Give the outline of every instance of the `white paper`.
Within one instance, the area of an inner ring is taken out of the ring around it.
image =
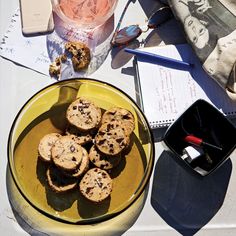
[[[13,16],[9,27],[6,33],[0,46],[0,55],[8,59],[30,68],[42,73],[48,75],[48,71],[49,65],[51,61],[48,55],[46,44],[46,36],[42,36],[32,37],[28,38],[23,36],[21,30],[21,26],[20,11],[19,8]]]
[[[194,102],[199,99],[203,99],[214,105],[225,114],[236,114],[236,103],[229,98],[224,90],[211,78],[204,72],[198,60],[189,46],[190,45],[178,45],[178,49],[173,45],[145,48],[142,50],[195,64],[191,71],[175,69],[145,62],[138,58],[138,70],[144,111],[151,126],[156,127],[165,126],[170,124],[186,109]]]
[[[20,13],[18,8],[16,12],[12,17],[9,27],[2,40],[0,44],[0,56],[4,57],[17,63],[24,66],[44,74],[49,75],[49,66],[55,58],[64,53],[64,48],[65,42],[70,41],[78,41],[86,43],[89,47],[91,51],[92,56],[95,58],[93,54],[97,41],[97,37],[94,37],[95,31],[83,31],[71,26],[64,23],[57,17],[55,17],[55,30],[51,34],[36,36],[29,37],[25,37],[22,33]],[[73,70],[73,66],[69,60],[63,69],[62,73],[65,78],[76,76],[85,76],[89,74],[94,70],[95,64],[94,60],[93,60],[86,71],[76,72]]]

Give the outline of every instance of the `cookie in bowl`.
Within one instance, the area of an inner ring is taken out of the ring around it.
[[[101,122],[102,124],[107,123],[115,122],[120,124],[120,125],[125,131],[127,135],[130,135],[133,131],[135,127],[135,120],[133,114],[128,110],[124,108],[118,107],[113,107],[105,111],[105,113],[103,114]]]
[[[58,133],[49,133],[51,134],[47,134],[42,137],[39,144],[38,149],[39,156],[41,160],[47,162],[51,162],[51,150],[56,141],[62,136]]]
[[[77,186],[78,180],[75,178],[69,177],[65,175],[54,165],[50,165],[47,170],[46,172],[46,176],[48,184],[54,192],[59,193],[67,192],[68,191],[73,189]]]
[[[76,178],[80,178],[83,174],[85,174],[88,169],[89,169],[89,165],[90,163],[88,153],[86,149],[82,147],[82,159],[80,163],[74,170],[70,171],[64,171],[64,173],[68,176]]]
[[[75,136],[71,135],[67,135],[61,137],[57,140],[52,148],[51,153],[53,163],[59,168],[63,170],[67,170],[70,171],[76,169],[77,166],[81,163],[83,155],[83,151],[82,147],[77,141]]]
[[[108,173],[104,170],[97,168],[93,168],[88,171],[84,176],[80,182],[79,187],[80,190],[83,196],[87,199],[95,203],[98,203],[104,200],[109,197],[112,191],[112,180]]]
[[[115,167],[120,163],[122,156],[121,154],[114,156],[109,156],[102,153],[97,149],[95,145],[93,145],[90,149],[89,154],[89,158],[91,162],[92,163],[97,167],[105,170],[109,170],[114,168]]]
[[[118,154],[127,147],[127,146],[129,142],[129,138],[124,131],[121,126],[117,125],[115,124],[117,123],[105,123],[99,128],[98,132],[95,137],[95,144],[99,151],[106,155],[111,155],[113,156]]]
[[[73,125],[79,129],[80,131],[85,132],[96,128],[100,125],[101,117],[102,113],[100,108],[93,103],[95,102],[93,102],[88,99],[84,97],[80,97],[71,103],[68,108],[66,112],[66,117],[68,121],[71,125]]]

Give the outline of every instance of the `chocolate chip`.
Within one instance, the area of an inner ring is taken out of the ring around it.
[[[113,129],[113,125],[109,124],[108,123],[107,128],[108,132],[112,127]]]
[[[99,145],[103,145],[104,144],[106,140],[104,139],[100,140],[99,141],[97,144]]]
[[[115,140],[119,143],[120,143],[125,139],[121,138],[118,138]]]
[[[94,188],[92,187],[87,187],[86,190],[86,194],[89,194],[92,189]]]
[[[105,132],[100,130],[98,133],[98,135],[104,135],[105,133]]]
[[[73,152],[76,150],[74,146],[72,144],[70,147],[70,151]]]
[[[128,119],[129,121],[130,117],[129,118],[128,114],[124,115],[123,114],[123,119]]]

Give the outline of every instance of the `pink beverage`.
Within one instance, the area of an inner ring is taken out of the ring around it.
[[[95,27],[102,24],[111,17],[115,9],[118,0],[59,0],[59,5],[61,10],[65,16],[78,25],[79,25],[91,28]]]

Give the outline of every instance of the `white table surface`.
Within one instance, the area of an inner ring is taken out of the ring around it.
[[[201,180],[191,177],[180,168],[173,160],[163,153],[162,142],[155,142],[155,148],[156,150],[154,171],[150,181],[149,191],[145,205],[135,224],[124,233],[124,235],[194,235],[236,235],[236,174],[234,166],[236,163],[236,153],[234,152],[229,160],[217,171],[212,175]],[[8,198],[6,186],[7,150],[7,141],[10,128],[15,116],[23,104],[37,91],[47,85],[55,82],[53,79],[21,66],[0,57],[0,107],[1,111],[0,120],[0,148],[1,152],[0,171],[0,184],[1,188],[0,207],[0,228],[2,235],[29,235],[25,229],[19,225],[14,216]],[[132,60],[115,68],[110,66],[115,62],[110,53],[100,68],[90,76],[99,80],[109,82],[120,88],[130,95],[135,99],[135,91]],[[136,0],[136,3],[131,3],[124,18],[122,25],[134,24],[137,23],[145,24],[146,16],[154,9],[151,5],[158,1],[152,0]],[[183,41],[182,34],[175,21],[171,20],[170,22],[156,30],[148,44],[169,43],[177,43]],[[10,0],[6,1],[0,0],[0,37],[2,38],[7,29],[12,15],[19,5],[18,0]],[[115,15],[115,22],[116,24],[127,0],[119,0]],[[187,230],[190,225],[196,228]],[[158,35],[160,35],[164,41],[162,43]],[[145,34],[141,37],[145,38],[149,34]],[[160,134],[157,130],[157,137]]]

